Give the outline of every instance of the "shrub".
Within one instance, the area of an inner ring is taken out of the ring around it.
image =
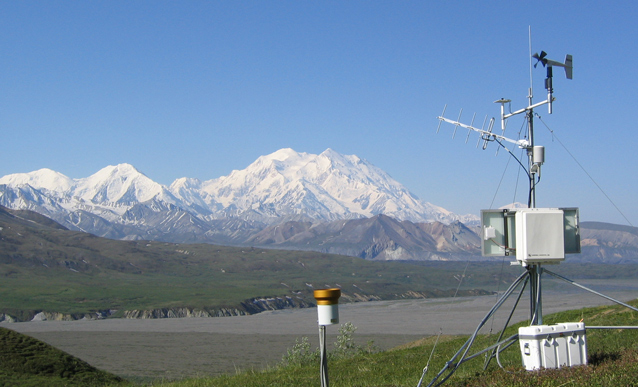
[[[350,321],[340,326],[338,335],[333,350],[328,350],[328,355],[329,359],[336,360],[353,357],[360,354],[377,352],[378,350],[373,341],[369,341],[364,348],[354,341],[353,335],[357,328]],[[308,337],[303,337],[300,339],[296,339],[294,345],[290,348],[288,348],[286,353],[282,359],[282,366],[299,366],[319,363],[320,357],[320,348],[312,350]]]
[[[288,349],[286,354],[282,357],[282,362],[284,366],[299,366],[311,364],[319,361],[320,355],[318,347],[315,351],[311,351],[311,346],[308,337],[302,337],[301,341],[297,338],[293,347]]]

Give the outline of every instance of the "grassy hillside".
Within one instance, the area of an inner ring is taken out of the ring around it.
[[[122,385],[124,381],[118,377],[99,370],[76,358],[35,339],[4,328],[0,328],[0,386],[105,386]]]
[[[466,363],[446,382],[445,386],[491,386],[495,387],[518,386],[638,386],[638,330],[595,330],[591,329],[587,331],[588,353],[588,366],[528,372],[522,369],[519,345],[514,345],[503,352],[500,357],[504,369],[499,368],[494,359],[487,370],[483,371],[484,357],[480,356]],[[401,348],[381,353],[368,353],[364,351],[354,356],[329,361],[329,377],[331,386],[385,386],[416,386],[438,338],[431,337]],[[319,365],[317,360],[300,365],[282,366],[263,371],[249,371],[235,375],[216,378],[188,380],[158,385],[166,387],[175,387],[298,386],[319,385]],[[587,325],[638,325],[638,314],[620,306],[606,306],[566,312],[545,316],[546,324],[584,320]],[[468,338],[444,336],[439,339],[423,384],[427,385],[443,366]],[[481,335],[470,351],[471,354],[496,342],[496,335]],[[529,323],[521,323],[507,329],[506,336],[516,333],[518,327]],[[632,301],[631,305],[638,306],[638,301]]]
[[[392,299],[408,297],[433,297],[453,294],[465,269],[465,262],[373,262],[358,258],[309,252],[228,247],[200,244],[183,245],[171,243],[140,241],[115,241],[65,229],[46,218],[28,211],[9,211],[0,209],[0,313],[6,313],[20,320],[27,320],[40,311],[56,312],[76,316],[102,310],[117,310],[120,316],[124,310],[142,310],[184,307],[198,309],[233,308],[243,309],[241,303],[254,298],[287,296],[313,304],[312,288],[342,287],[343,300]],[[462,281],[461,294],[476,294],[497,289],[510,282],[521,270],[500,259],[492,263],[472,263]],[[570,278],[594,277],[599,278],[634,278],[638,272],[638,265],[593,265],[563,264],[555,271],[569,273]]]
[[[408,265],[395,262],[370,262],[357,258],[309,252],[224,247],[205,244],[182,245],[171,243],[140,241],[115,241],[64,229],[41,216],[35,216],[30,212],[1,210],[0,218],[0,311],[22,320],[32,317],[35,312],[44,311],[75,315],[103,310],[143,310],[165,308],[241,308],[241,303],[252,298],[286,296],[313,303],[312,288],[341,286],[345,300],[387,299],[420,296],[432,297],[452,294],[455,290],[457,270]],[[465,290],[474,286],[468,281]]]
[[[342,286],[345,301],[348,297],[393,299],[403,297],[409,292],[416,292],[429,297],[451,295],[455,290],[457,269],[449,268],[435,268],[390,262],[371,262],[356,258],[305,252],[234,248],[206,245],[182,245],[159,243],[110,241],[97,239],[76,254],[65,253],[63,258],[49,258],[41,261],[41,256],[32,256],[27,259],[15,258],[8,263],[0,264],[0,311],[17,314],[40,310],[72,314],[108,309],[124,310],[184,307],[199,308],[236,307],[245,300],[257,297],[291,296],[313,301],[311,293],[313,288]],[[475,283],[467,281],[466,288],[490,283]],[[56,252],[50,248],[43,256],[49,257]]]

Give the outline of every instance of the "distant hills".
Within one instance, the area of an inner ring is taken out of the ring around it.
[[[181,243],[209,243],[239,246],[252,246],[315,251],[348,255],[375,260],[437,260],[480,259],[480,240],[476,233],[477,216],[471,215],[458,215],[421,200],[379,168],[354,155],[346,156],[329,149],[318,155],[296,152],[291,149],[282,149],[269,155],[260,157],[245,169],[233,171],[227,176],[205,181],[193,178],[179,178],[168,187],[155,182],[128,164],[109,166],[86,178],[74,179],[49,169],[8,175],[0,178],[0,205],[13,209],[36,211],[71,230],[82,231],[106,238],[126,240],[151,240]],[[584,260],[621,262],[637,258],[632,230],[591,223],[583,231]]]
[[[271,246],[282,248],[312,250],[378,260],[453,260],[468,256],[479,256],[481,243],[477,234],[458,220],[450,224],[444,224],[440,222],[424,223],[415,223],[408,221],[400,221],[384,215],[378,215],[370,218],[316,223],[291,221],[269,226],[248,239],[249,243],[261,246]]]
[[[314,306],[313,290],[317,288],[341,287],[343,302],[450,296],[456,293],[458,268],[451,266],[382,262],[317,252],[219,246],[210,244],[184,244],[150,241],[121,241],[98,237],[87,233],[68,230],[43,216],[27,210],[10,210],[0,206],[0,322],[61,319],[98,319],[110,317],[144,318],[225,316],[257,313],[266,310]],[[482,273],[467,280],[459,294],[474,295],[488,293],[481,288],[495,286],[491,274]]]

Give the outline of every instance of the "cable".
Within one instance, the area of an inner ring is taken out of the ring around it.
[[[497,195],[504,178],[505,174],[507,171],[507,169],[511,160],[509,157],[508,160],[496,190],[489,208],[492,209]]]
[[[442,328],[440,328],[439,334],[432,349],[430,356],[426,365],[423,370],[422,375],[418,383],[417,387],[421,387],[422,383],[427,372],[429,368],[429,365],[434,353],[435,349],[442,334]]]
[[[512,309],[506,322],[496,342],[500,342],[505,331],[510,322],[513,315],[519,303],[525,289],[530,278],[530,276],[527,276],[524,281],[521,289]],[[494,354],[493,352],[486,360],[484,366],[484,370],[486,370]],[[497,363],[503,368],[500,363],[498,359],[498,347],[497,349],[496,355],[497,357]]]
[[[522,373],[520,372],[514,372],[506,370],[501,363],[500,360],[499,356],[500,352],[504,351],[507,349],[516,342],[516,340],[511,342],[507,345],[501,350],[501,346],[499,345],[497,348],[496,355],[497,363],[502,370],[509,374]]]
[[[489,208],[492,209],[497,195],[504,178],[506,172],[510,163],[511,159],[508,158],[508,161],[505,167],[497,188]],[[517,175],[517,179],[516,179],[514,199],[513,198],[512,203],[516,201],[516,190],[518,186],[518,182],[520,175],[520,170],[519,168]],[[521,137],[521,134],[525,126],[525,123],[523,123],[520,128],[518,134],[518,139],[522,138]],[[499,145],[503,146],[505,149],[509,151],[507,148],[505,148],[502,143],[499,142]],[[514,156],[515,159],[519,160],[518,158]],[[510,108],[510,112],[511,114],[511,110]],[[513,156],[511,152],[510,153]],[[520,160],[519,163],[520,165]]]
[[[528,170],[527,169],[517,157],[500,141],[496,138],[492,139],[499,144],[501,146],[518,162],[521,167],[525,172],[530,179],[532,178]]]
[[[620,214],[630,226],[634,227],[634,226],[625,215],[600,186],[587,171],[556,135],[554,131],[542,120],[541,116],[536,113],[535,114],[537,117],[545,126],[552,135],[552,137],[556,139],[559,143],[572,158],[576,163],[583,171],[596,186],[601,192]]]
[[[422,375],[416,387],[421,387],[424,378],[429,368],[429,365],[434,353],[438,343],[439,339],[443,332],[442,327],[440,327],[438,336],[433,347],[429,358],[427,363],[423,370]],[[470,262],[470,257],[468,257],[463,273],[460,279],[453,297],[453,301],[457,296],[459,291],[463,280],[465,277],[466,272]],[[448,306],[448,313],[451,308],[452,302]]]
[[[443,384],[458,368],[463,362],[473,357],[466,359],[467,354],[475,340],[480,330],[517,287],[529,274],[527,272],[523,272],[510,286],[479,324],[474,332],[466,342],[451,359],[447,362],[443,368],[428,385],[428,387],[436,385],[439,386]],[[438,379],[447,371],[448,373],[437,383]],[[460,359],[455,363],[454,363],[459,356],[460,354]]]

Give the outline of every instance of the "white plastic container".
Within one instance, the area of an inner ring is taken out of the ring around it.
[[[544,325],[524,327],[519,328],[519,340],[523,364],[527,370],[533,370],[543,368],[556,368],[583,365],[587,364],[587,352],[585,323],[563,323],[554,325]]]
[[[319,289],[314,291],[314,296],[317,301],[318,321],[318,325],[330,325],[339,323],[338,300],[341,294],[340,289],[336,288],[330,289]]]
[[[332,305],[317,305],[318,315],[318,325],[331,325],[340,323],[339,322],[338,304],[334,304]]]

